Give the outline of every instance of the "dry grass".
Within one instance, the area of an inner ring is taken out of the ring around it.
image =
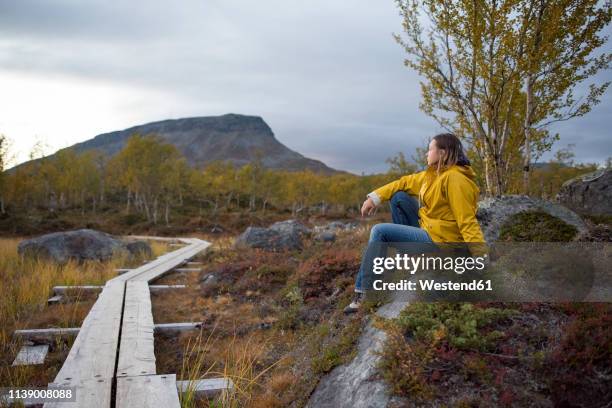
[[[351,295],[361,243],[367,241],[368,227],[361,227],[354,231],[340,234],[334,244],[306,240],[304,250],[276,253],[233,247],[233,239],[214,240],[208,237],[201,237],[213,243],[211,250],[195,259],[203,263],[202,273],[171,274],[161,279],[165,283],[184,283],[189,289],[156,293],[152,298],[154,322],[202,321],[204,326],[199,334],[183,333],[179,336],[156,335],[155,348],[158,372],[176,373],[179,380],[221,377],[231,378],[235,385],[234,391],[223,393],[216,398],[197,400],[191,392],[182,396],[182,407],[278,407],[303,405],[323,374],[350,357],[361,323],[361,317],[352,319],[341,314]],[[216,277],[214,283],[201,284],[210,273]],[[305,289],[311,289],[309,297],[304,296]]]
[[[228,339],[216,334],[213,328],[205,337],[203,329],[197,336],[188,338],[183,350],[183,356],[178,377],[184,380],[197,380],[203,378],[215,378],[222,377],[232,380],[233,387],[222,392],[217,396],[209,400],[196,398],[194,391],[189,390],[181,396],[181,407],[186,408],[197,407],[201,406],[230,408],[248,406],[253,399],[255,390],[262,387],[261,378],[280,361],[261,365],[269,345],[268,342],[256,334],[252,334],[246,337],[240,337],[236,334]],[[211,352],[218,357],[214,360],[209,359]]]

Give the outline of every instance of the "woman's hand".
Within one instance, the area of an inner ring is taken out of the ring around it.
[[[375,203],[373,201],[369,196],[364,202],[361,209],[361,213],[362,217],[368,215],[370,215],[372,212],[376,207]]]

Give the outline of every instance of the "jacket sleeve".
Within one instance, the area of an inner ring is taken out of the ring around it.
[[[477,204],[479,192],[464,175],[453,173],[448,176],[446,188],[449,205],[465,242],[481,243],[485,243],[484,237],[476,217]],[[486,245],[477,250],[479,251],[486,248]]]
[[[375,190],[367,196],[372,197],[377,206],[380,202],[388,200],[398,191],[405,191],[409,194],[414,195],[418,195],[425,176],[425,171],[420,172],[404,176],[399,179],[389,183]]]

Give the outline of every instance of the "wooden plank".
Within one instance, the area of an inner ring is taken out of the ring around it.
[[[65,301],[64,297],[60,295],[55,295],[47,300],[47,304],[50,305],[52,305],[62,303]]]
[[[164,255],[147,265],[136,269],[130,272],[112,279],[113,280],[137,280],[150,282],[160,277],[180,265],[184,264],[184,262],[210,246],[209,242],[196,239],[192,239],[192,244]]]
[[[182,255],[189,252],[191,246],[190,246],[174,251],[170,252],[159,257],[155,260],[147,264],[132,270],[131,271],[120,276],[118,276],[110,280],[111,281],[115,280],[126,281],[150,271],[154,271],[160,273],[164,273],[173,268],[183,263],[187,257]]]
[[[53,293],[56,295],[63,295],[84,292],[100,291],[105,287],[98,285],[80,285],[76,286],[53,286]]]
[[[83,322],[78,335],[62,367],[55,378],[54,383],[63,385],[76,387],[77,396],[81,402],[76,406],[109,407],[112,382],[114,376],[125,285],[123,281],[115,282],[109,281],[106,285]]]
[[[25,339],[44,339],[53,340],[57,337],[73,336],[78,334],[80,328],[48,328],[44,329],[25,329],[15,330],[13,334],[14,337]]]
[[[15,359],[12,364],[13,366],[26,365],[36,365],[43,364],[49,349],[48,343],[43,345],[28,346],[26,345],[22,346]]]
[[[175,289],[185,289],[188,287],[185,285],[178,284],[176,285],[149,285],[149,289],[151,293],[158,292]]]
[[[122,237],[127,239],[144,240],[152,240],[170,242],[180,242],[191,243],[191,238],[169,237],[146,236],[134,235],[130,235]]]
[[[149,289],[147,282],[135,281],[127,281],[126,286],[126,292],[118,362],[117,377],[148,375],[154,375],[156,371],[154,349],[154,328]]]
[[[110,408],[112,396],[112,379],[97,378],[78,382],[75,392],[76,396],[76,401],[72,402],[50,402],[43,405],[44,408],[60,408],[103,407]],[[74,387],[75,385],[74,381],[67,381],[59,383],[50,383],[49,386]]]
[[[176,381],[178,392],[181,393],[194,393],[197,397],[201,396],[212,397],[225,390],[233,388],[233,383],[231,379],[227,378],[213,378],[211,379],[204,379],[180,381]]]
[[[184,322],[180,323],[169,323],[155,324],[154,326],[155,332],[179,332],[193,330],[199,330],[202,326],[203,322]]]
[[[26,340],[36,339],[41,340],[47,339],[51,341],[57,337],[75,336],[79,334],[80,328],[49,328],[45,329],[30,329],[14,330],[14,336]],[[166,323],[154,324],[154,331],[163,332],[193,330],[200,329],[202,325],[202,322],[179,322],[177,323]]]
[[[154,375],[130,377],[122,377],[117,379],[117,389],[116,408],[153,408],[157,407],[170,408],[180,408],[180,405],[176,383],[176,377],[173,373],[166,375]]]
[[[173,272],[183,272],[181,273],[188,272],[198,272],[202,271],[202,268],[177,268],[172,271]]]

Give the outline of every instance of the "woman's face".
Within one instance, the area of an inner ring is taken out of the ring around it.
[[[427,156],[427,164],[429,165],[433,165],[437,164],[442,155],[444,151],[445,150],[439,149],[438,150],[435,139],[430,142],[428,151]]]

